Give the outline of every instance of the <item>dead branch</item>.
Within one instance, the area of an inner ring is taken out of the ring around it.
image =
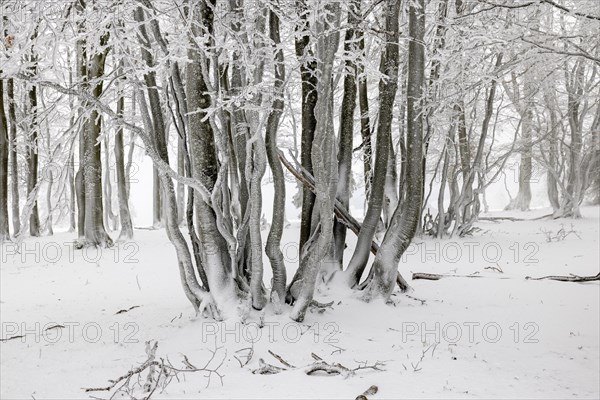
[[[103,391],[108,392],[115,390],[111,397],[114,398],[117,393],[122,392],[128,393],[134,399],[133,392],[137,385],[143,390],[144,399],[148,400],[159,386],[163,389],[175,378],[179,379],[179,373],[198,372],[204,372],[209,384],[212,376],[216,375],[223,384],[223,376],[219,371],[226,357],[226,354],[218,365],[214,367],[209,367],[219,349],[218,347],[212,352],[212,356],[203,368],[197,368],[191,363],[186,355],[183,354],[185,369],[176,368],[168,359],[156,360],[156,353],[158,346],[157,341],[148,341],[146,344],[146,352],[148,359],[141,365],[131,370],[114,380],[109,380],[110,384],[104,387],[86,388],[82,388],[86,393]],[[143,384],[140,383],[140,378],[144,372],[148,372],[146,378]],[[136,378],[137,382],[131,383],[133,378]]]
[[[600,280],[600,273],[594,276],[579,276],[572,274],[569,276],[547,276],[536,278],[528,276],[525,277],[526,280],[553,280],[567,282],[587,282]],[[438,274],[417,272],[412,275],[412,280],[418,280],[418,279],[435,281],[444,278],[487,278],[485,276],[474,274],[469,275],[449,274]],[[497,279],[512,279],[508,277],[498,277]]]
[[[0,342],[6,342],[11,340],[20,339],[18,338],[23,338],[26,336],[22,335],[16,335],[6,338],[2,338],[1,337]]]
[[[287,159],[281,150],[279,152],[279,158],[283,165],[305,186],[314,193],[316,194],[316,191],[314,178],[309,172],[304,169],[298,171]],[[358,236],[361,229],[361,224],[355,219],[337,198],[334,205],[334,212],[339,222],[340,222],[347,226],[352,232]],[[398,271],[398,276],[396,281],[402,292],[409,291],[410,287],[406,281]],[[372,241],[370,250],[373,255],[376,255],[379,248],[379,245],[374,241]],[[359,289],[363,289],[370,280],[371,276],[370,274],[363,284],[359,285]]]
[[[127,309],[122,309],[116,312],[115,315],[116,315],[128,312],[136,308],[138,308],[141,306],[132,306]]]
[[[306,367],[305,372],[307,375],[311,375],[317,372],[324,372],[330,375],[341,375],[346,378],[354,374],[354,371],[338,363],[330,364],[324,361],[318,361]]]
[[[320,372],[324,372],[330,375],[340,375],[346,378],[355,374],[355,372],[368,369],[378,371],[383,371],[381,367],[386,364],[378,360],[375,364],[370,364],[366,361],[358,362],[358,366],[351,369],[339,363],[330,363],[314,353],[311,353],[311,356],[315,361],[307,366],[302,367],[307,375],[311,375]],[[261,357],[259,360],[259,367],[251,372],[254,374],[268,375],[277,374],[283,371],[299,368],[294,366],[275,353],[269,350],[269,353],[280,362],[288,368],[279,367],[266,363]]]
[[[254,353],[253,343],[252,346],[238,350],[235,352],[234,357],[240,364],[242,368],[248,364],[251,360],[254,354]],[[246,360],[244,361],[240,360],[240,357],[244,359]],[[239,352],[240,356],[238,358],[238,354]],[[240,354],[243,353],[246,352],[246,354]]]
[[[289,368],[297,368],[291,364],[282,358],[282,357],[275,353],[270,350],[268,350],[269,354],[270,354],[280,362],[280,363]]]
[[[596,281],[600,280],[600,273],[596,274],[598,275],[592,276],[579,276],[572,274],[569,276],[547,276],[535,278],[528,276],[524,279],[531,280],[553,280],[565,282],[585,282]]]
[[[279,367],[266,363],[261,357],[259,360],[259,368],[256,369],[251,372],[254,374],[266,375],[277,374],[287,369]]]

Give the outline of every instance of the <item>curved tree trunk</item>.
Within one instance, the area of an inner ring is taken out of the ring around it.
[[[211,105],[211,100],[202,69],[202,54],[192,39],[188,53],[188,58],[186,86],[187,105],[190,113],[188,117],[192,172],[193,177],[201,181],[205,187],[212,191],[217,180],[218,168],[214,133],[207,114],[207,110]],[[201,248],[202,258],[211,292],[218,306],[222,308],[228,303],[236,300],[231,269],[231,262],[226,241],[218,230],[215,212],[209,204],[196,191],[195,200],[196,224]],[[194,5],[190,9],[191,18],[199,22],[197,36],[203,35],[210,36],[213,31],[213,8],[216,2],[213,0]]]
[[[285,180],[282,166],[278,156],[277,139],[277,132],[280,118],[284,108],[283,93],[283,86],[285,79],[285,68],[283,51],[280,47],[279,18],[275,12],[269,11],[269,30],[275,53],[274,73],[275,77],[274,88],[274,98],[271,112],[267,122],[265,143],[267,150],[267,157],[273,175],[274,187],[273,214],[271,226],[265,246],[265,251],[270,261],[273,273],[271,300],[276,306],[284,301],[286,285],[286,270],[283,255],[280,247],[285,217]]]
[[[408,247],[417,230],[423,196],[423,189],[424,185],[422,172],[423,164],[423,133],[424,123],[422,99],[425,76],[425,63],[423,39],[425,31],[425,0],[417,0],[409,4],[409,32],[410,38],[408,54],[407,118],[407,181],[406,198],[396,209],[389,227],[373,263],[373,278],[366,288],[364,298],[368,301],[375,297],[381,297],[385,300],[389,299],[395,286],[398,275],[398,264],[402,255]],[[394,6],[394,0],[389,0],[390,6]]]
[[[313,298],[317,277],[322,263],[329,252],[333,237],[333,215],[336,193],[337,172],[335,155],[336,151],[333,128],[333,63],[339,44],[339,3],[330,3],[324,6],[323,14],[319,13],[316,24],[317,36],[317,54],[319,62],[318,67],[319,78],[317,89],[319,96],[315,109],[317,120],[314,140],[312,146],[312,165],[316,174],[315,183],[317,195],[320,229],[316,229],[311,238],[312,245],[307,244],[307,249],[301,261],[302,276],[295,282],[299,287],[298,295],[290,316],[294,320],[299,322],[303,321],[307,309]]]
[[[353,288],[358,282],[367,264],[371,245],[381,214],[383,204],[384,190],[387,173],[392,119],[393,119],[393,106],[398,84],[399,50],[398,46],[399,34],[399,20],[400,0],[389,0],[385,2],[387,6],[386,19],[386,47],[382,55],[381,69],[384,76],[379,82],[380,104],[379,118],[377,130],[376,155],[372,187],[368,203],[368,207],[353,255],[346,272],[348,285]]]

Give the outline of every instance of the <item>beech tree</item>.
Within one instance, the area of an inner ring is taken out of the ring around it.
[[[287,311],[293,320],[303,321],[311,305],[319,305],[320,288],[339,284],[360,292],[363,300],[389,299],[396,285],[406,291],[401,259],[414,237],[428,234],[440,239],[473,234],[486,204],[486,189],[508,175],[510,163],[519,162],[516,198],[507,188],[511,208],[525,211],[534,203],[533,179],[540,168],[545,174],[546,189],[554,217],[579,217],[585,200],[597,201],[600,119],[597,31],[600,23],[591,2],[543,1],[526,3],[449,0],[320,1],[192,0],[177,4],[165,0],[71,1],[61,10],[43,10],[32,0],[24,0],[13,8],[2,6],[5,50],[0,68],[0,236],[8,241],[11,221],[16,241],[28,228],[31,236],[76,226],[78,246],[112,246],[110,232],[120,226],[119,240],[134,240],[134,216],[129,207],[134,160],[147,156],[152,162],[152,185],[142,188],[152,201],[151,217],[157,236],[163,230],[176,252],[172,265],[180,277],[183,291],[196,313],[216,318],[246,318],[256,310]],[[285,197],[287,184],[300,186],[299,226],[295,226]],[[293,272],[283,247],[290,238],[297,242],[299,267]],[[351,234],[358,237],[350,259],[343,259]],[[47,164],[59,165],[59,174],[46,175]],[[272,177],[272,210],[266,207],[271,187],[265,176]],[[263,279],[267,262],[273,272],[271,283]],[[365,216],[353,206],[366,202]],[[54,57],[42,56],[45,48],[54,49]],[[41,233],[40,214],[48,229]],[[39,190],[47,196],[38,206]]]

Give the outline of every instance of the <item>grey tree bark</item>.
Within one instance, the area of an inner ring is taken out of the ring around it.
[[[425,63],[423,39],[425,31],[425,0],[417,0],[409,3],[409,32],[407,105],[407,141],[406,146],[407,152],[406,175],[407,179],[406,196],[403,202],[396,208],[392,220],[373,263],[373,277],[365,289],[364,299],[368,301],[376,297],[388,300],[392,293],[398,277],[398,264],[402,255],[408,247],[417,230],[423,196],[423,190],[424,184],[422,171],[423,165],[423,136],[424,122],[422,98],[425,79]],[[399,1],[389,0],[387,5],[392,9],[399,6]],[[396,17],[396,26],[395,30],[398,30]]]
[[[285,301],[286,279],[286,270],[283,255],[280,247],[285,217],[285,179],[282,166],[278,156],[277,137],[278,126],[284,107],[283,94],[283,85],[286,78],[285,73],[284,55],[281,45],[278,15],[271,10],[269,14],[269,35],[272,42],[274,53],[274,88],[272,109],[267,121],[265,144],[267,151],[267,158],[273,175],[274,187],[273,212],[271,226],[265,246],[265,251],[270,261],[273,274],[271,295],[270,299],[276,306]]]
[[[214,133],[206,111],[211,105],[211,99],[202,69],[203,65],[203,55],[193,40],[188,50],[188,58],[186,86],[187,103],[188,111],[189,137],[193,177],[202,182],[205,187],[212,191],[217,180],[218,169]],[[201,248],[202,258],[211,292],[219,306],[232,301],[236,297],[232,277],[231,262],[227,244],[217,226],[215,211],[196,191],[195,201],[196,223]],[[213,11],[215,0],[209,0],[190,7],[191,20],[195,22],[194,36],[201,37],[208,37],[212,35],[214,18]]]
[[[356,107],[357,89],[356,79],[357,69],[354,59],[357,49],[355,33],[355,29],[359,22],[360,0],[352,0],[349,6],[348,17],[348,27],[345,34],[344,43],[345,62],[344,89],[340,114],[340,125],[338,160],[338,175],[337,198],[345,208],[349,208],[351,178],[352,172],[352,153],[354,129],[354,112]],[[342,269],[347,229],[346,225],[336,219],[334,223],[334,235],[333,260],[337,264],[336,269]]]
[[[0,80],[0,243],[10,238],[8,212],[8,163],[9,147],[8,126],[4,104],[4,80]]]
[[[298,287],[296,300],[290,316],[295,321],[303,321],[307,308],[313,299],[317,277],[323,261],[327,257],[333,238],[333,214],[337,185],[336,152],[333,128],[333,64],[339,44],[339,26],[340,20],[339,3],[327,3],[322,10],[317,10],[316,33],[317,31],[318,82],[317,91],[319,95],[315,108],[315,115],[317,120],[314,139],[312,146],[312,163],[315,173],[315,184],[317,192],[317,204],[319,215],[319,226],[313,233],[302,258],[300,270],[303,274],[295,283]],[[294,291],[291,287],[292,296]]]
[[[368,202],[368,207],[353,255],[345,272],[348,285],[352,288],[357,284],[367,264],[371,245],[382,211],[385,184],[387,172],[394,101],[398,85],[399,51],[398,43],[399,37],[399,13],[401,4],[401,0],[389,0],[385,2],[386,32],[385,49],[382,54],[381,71],[383,75],[379,84],[380,107],[377,131],[376,154],[372,187]]]
[[[120,125],[115,134],[115,141],[114,145],[118,200],[119,208],[119,216],[121,228],[119,236],[119,240],[128,240],[133,238],[133,229],[129,207],[129,196],[126,185],[127,178],[125,174],[124,148],[123,137],[123,127]],[[119,117],[124,117],[125,105],[125,99],[122,85],[119,88],[119,96],[117,102],[116,112]],[[119,67],[122,68],[122,63]]]
[[[32,194],[38,182],[38,150],[39,128],[37,117],[37,89],[35,84],[30,84],[28,92],[28,110],[30,118],[28,144],[29,148],[28,153],[28,172],[27,189],[28,195]],[[40,223],[37,198],[34,201],[29,220],[30,235],[35,237],[40,235]],[[34,66],[31,74],[36,74]]]
[[[298,22],[295,28],[296,32],[295,49],[296,56],[300,62],[301,88],[302,93],[301,140],[301,164],[309,173],[314,174],[311,154],[317,121],[315,115],[315,109],[319,94],[317,89],[318,81],[316,69],[318,64],[313,58],[313,53],[311,48],[306,0],[298,0],[296,3],[299,15]],[[312,223],[313,211],[316,198],[314,194],[304,186],[302,192],[302,202],[299,247],[301,251],[315,228]]]
[[[98,110],[93,109],[86,123],[84,134],[83,176],[85,189],[85,224],[84,233],[86,244],[90,245],[107,247],[112,245],[112,240],[106,231],[103,220],[104,215],[103,208],[102,166],[101,157],[101,144],[99,140],[102,130],[102,120]],[[93,98],[99,99],[103,92],[103,82],[99,79],[103,77],[106,57],[109,50],[107,46],[110,34],[106,33],[101,36],[99,44],[104,50],[93,54],[89,60],[88,77],[88,82],[96,82],[90,87]]]
[[[14,234],[18,233],[21,228],[19,200],[20,196],[19,191],[20,184],[19,180],[17,152],[17,126],[16,111],[14,91],[14,81],[12,78],[7,80],[8,115],[10,125],[9,132],[9,173],[11,177],[11,205],[13,230]]]

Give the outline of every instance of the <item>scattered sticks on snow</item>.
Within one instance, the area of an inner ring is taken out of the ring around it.
[[[198,368],[191,363],[186,355],[183,355],[185,369],[177,368],[167,359],[156,359],[156,352],[158,348],[158,342],[152,340],[146,343],[146,353],[148,357],[144,363],[113,380],[109,380],[110,384],[104,387],[88,388],[83,389],[86,393],[93,392],[109,392],[114,391],[109,399],[115,398],[119,395],[125,395],[130,398],[138,398],[140,392],[145,400],[149,400],[159,386],[163,391],[174,378],[179,380],[179,375],[183,373],[194,372],[203,372],[206,379],[207,377],[207,387],[210,385],[211,379],[215,374],[223,385],[223,375],[219,371],[223,364],[226,358],[226,353],[216,366],[212,366],[221,347],[215,347],[215,350],[211,350],[212,355],[203,367]],[[142,378],[143,373],[147,373],[146,378]]]

